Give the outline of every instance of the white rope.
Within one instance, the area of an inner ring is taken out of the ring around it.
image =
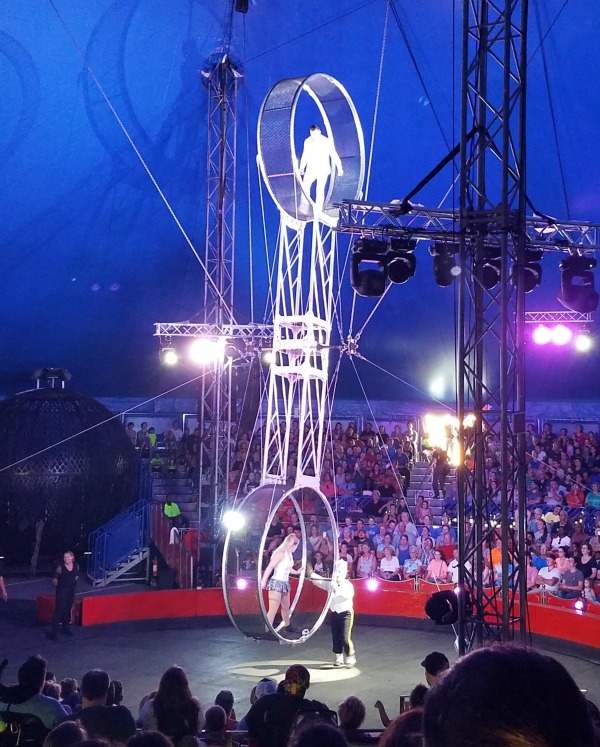
[[[190,238],[173,209],[131,136],[90,65],[83,50],[69,30],[53,0],[49,0],[50,4],[77,52],[105,102],[135,154],[181,233],[205,274],[207,280],[218,298],[224,306],[228,308],[228,304],[210,275],[203,261]],[[232,314],[231,322],[236,323]]]
[[[378,116],[381,87],[383,68],[387,38],[388,24],[390,8],[390,2],[388,0],[386,7],[383,35],[377,84],[371,138],[365,186],[365,200],[367,199],[370,183],[376,128]]]
[[[144,401],[132,407],[122,411],[102,421],[69,436],[12,463],[0,468],[0,473],[36,457],[54,448],[70,441],[78,437],[125,415],[162,397],[203,378],[209,372],[204,372],[193,378],[175,386],[170,389]]]

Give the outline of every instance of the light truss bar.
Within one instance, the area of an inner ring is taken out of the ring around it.
[[[559,324],[590,324],[593,320],[593,315],[590,313],[585,313],[567,310],[560,310],[556,311],[535,311],[525,312],[524,318],[525,324],[538,324],[542,323]]]
[[[185,322],[160,322],[155,324],[154,336],[163,337],[205,337],[210,338],[223,337],[229,340],[256,340],[268,343],[272,341],[274,326],[270,325],[251,324],[247,325]]]
[[[414,204],[404,209],[402,202],[392,203],[375,203],[355,200],[342,202],[339,206],[340,212],[337,231],[371,237],[388,236],[399,236],[432,241],[459,241],[461,231],[460,212],[446,209],[428,208]],[[582,253],[600,251],[600,224],[572,221],[555,221],[537,216],[526,216],[524,222],[526,247],[565,253],[577,251]],[[501,216],[495,208],[485,212],[471,215],[471,224],[482,223],[485,218],[489,232],[485,237],[486,246],[500,246],[500,238],[492,232],[500,229]]]

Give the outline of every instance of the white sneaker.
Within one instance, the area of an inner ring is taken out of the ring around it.
[[[343,666],[344,664],[344,658],[343,654],[336,654],[335,657],[334,666],[338,667],[339,666]]]
[[[355,666],[356,664],[356,657],[353,655],[351,655],[346,657],[346,664],[350,666]]]

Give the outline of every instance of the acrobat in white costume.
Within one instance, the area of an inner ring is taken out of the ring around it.
[[[345,663],[353,667],[356,663],[356,655],[354,645],[351,637],[354,620],[353,600],[354,596],[354,586],[347,577],[348,567],[346,560],[341,559],[336,561],[332,579],[327,579],[314,572],[309,576],[309,580],[315,585],[330,592],[329,607],[331,611],[330,619],[332,638],[332,648],[335,655],[334,666],[341,666]]]
[[[299,172],[302,177],[302,188],[305,198],[310,199],[312,185],[316,180],[316,190],[314,204],[317,212],[321,212],[324,206],[326,185],[329,177],[335,178],[336,170],[339,175],[343,175],[343,166],[332,139],[323,135],[319,126],[314,123],[310,128],[310,135],[304,142],[303,150],[299,167]]]

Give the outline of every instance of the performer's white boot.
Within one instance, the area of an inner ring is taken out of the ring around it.
[[[334,666],[343,666],[344,664],[344,655],[342,654],[336,654],[335,657]]]

